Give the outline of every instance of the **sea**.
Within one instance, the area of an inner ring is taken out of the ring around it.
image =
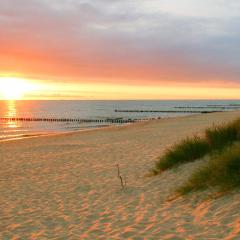
[[[116,100],[112,101],[86,100],[39,100],[35,101],[29,100],[17,100],[19,101],[2,100],[0,103],[0,141],[12,140],[42,135],[78,131],[83,131],[91,129],[110,126],[114,125],[131,124],[136,121],[145,121],[160,118],[166,118],[196,114],[203,112],[220,111],[231,111],[240,109],[240,100],[153,100]]]

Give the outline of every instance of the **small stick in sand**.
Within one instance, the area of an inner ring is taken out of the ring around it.
[[[123,179],[120,173],[120,171],[119,164],[115,165],[117,166],[118,176],[118,177],[120,180],[122,188],[123,188],[123,190],[126,185],[126,178],[124,178],[125,182],[125,184],[123,183]]]

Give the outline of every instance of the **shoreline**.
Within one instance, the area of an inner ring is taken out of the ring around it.
[[[0,144],[3,142],[13,141],[17,141],[27,139],[36,138],[52,136],[59,136],[72,134],[76,134],[82,132],[86,132],[99,130],[115,127],[121,127],[132,124],[137,124],[135,123],[125,123],[127,124],[117,125],[113,126],[113,125],[106,126],[102,126],[90,128],[81,129],[73,131],[49,132],[36,134],[32,133],[33,134],[28,134],[25,136],[19,135],[19,137],[6,139],[0,140]]]
[[[165,119],[178,119],[186,118],[194,116],[202,115],[206,115],[202,113],[197,113],[195,114],[183,115],[170,117],[166,117],[155,119],[151,119],[143,121],[129,123],[125,123],[120,125],[113,125],[103,126],[99,125],[98,127],[93,127],[85,128],[77,130],[71,131],[48,132],[32,133],[28,134],[25,134],[28,136],[23,136],[19,135],[19,137],[6,139],[0,139],[0,144],[4,142],[15,141],[17,141],[27,139],[44,137],[55,136],[69,135],[74,134],[78,134],[84,132],[96,131],[109,129],[114,128],[123,128],[127,126],[142,124],[155,121],[161,121]],[[220,113],[224,113],[222,112],[215,112],[211,113],[207,113],[207,114]],[[230,111],[233,112],[238,112],[236,111]]]

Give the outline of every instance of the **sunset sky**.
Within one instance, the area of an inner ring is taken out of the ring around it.
[[[0,0],[0,100],[13,96],[23,99],[202,99],[213,99],[240,98],[240,0],[234,0],[5,0]],[[15,92],[9,93],[12,85]]]

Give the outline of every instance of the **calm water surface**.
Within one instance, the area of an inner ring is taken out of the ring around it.
[[[188,110],[221,110],[228,111],[234,109],[240,108],[240,100],[223,101],[217,100],[205,101],[201,100],[196,101],[0,101],[0,117],[22,117],[45,118],[67,118],[90,119],[102,119],[111,118],[136,119],[164,117],[171,117],[183,115],[189,115],[189,113],[152,113],[148,112],[130,113],[115,112],[115,109],[122,110],[177,110],[181,111]],[[3,140],[19,138],[40,134],[53,133],[81,130],[98,127],[105,126],[107,123],[98,123],[56,122],[30,122],[8,121],[0,121],[0,141]],[[219,106],[218,108],[209,105],[215,105]],[[224,106],[228,107],[221,109]]]

